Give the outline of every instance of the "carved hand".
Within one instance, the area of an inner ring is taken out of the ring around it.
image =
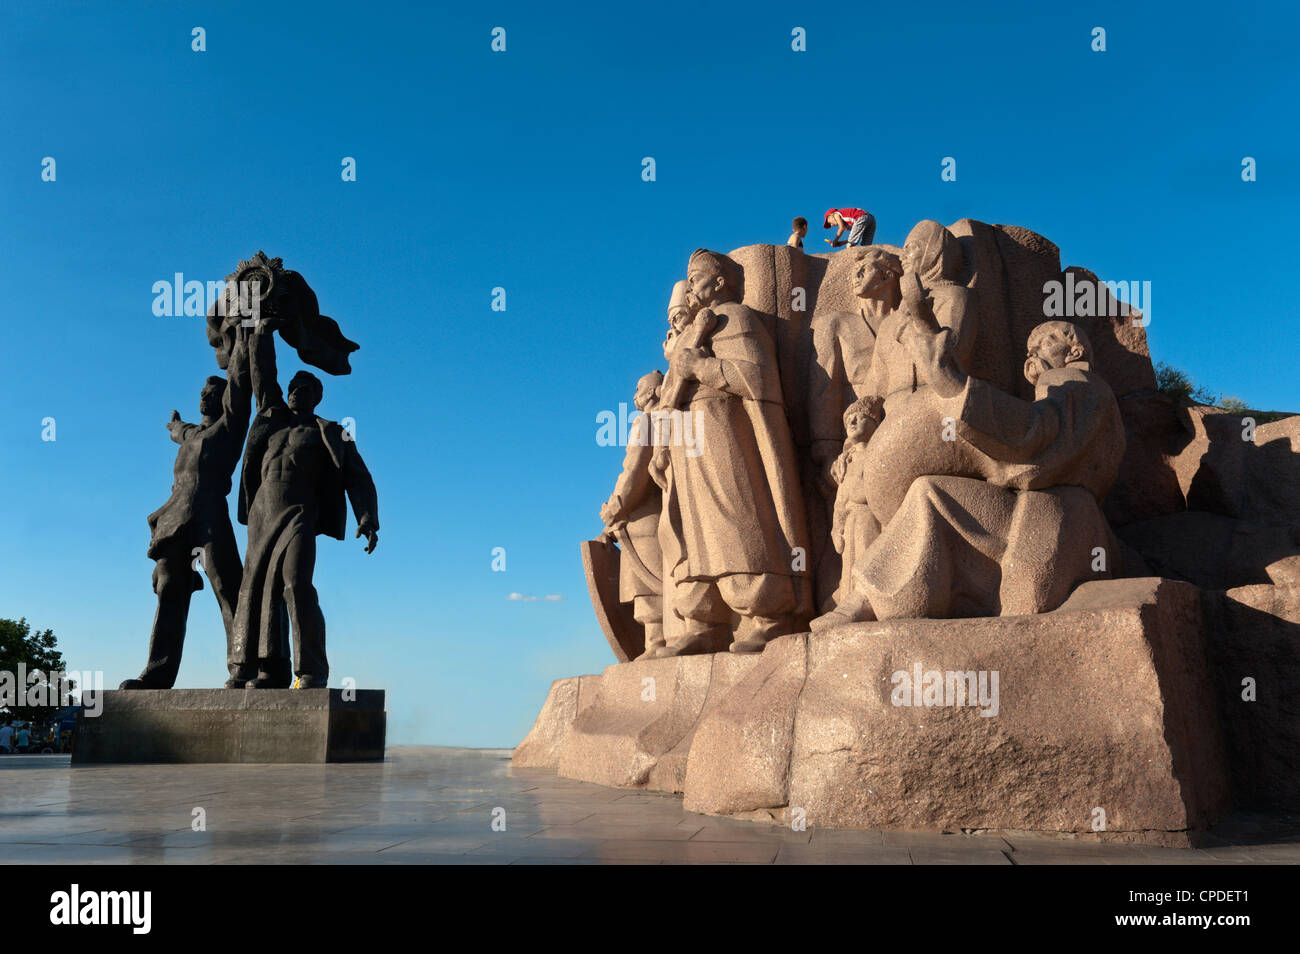
[[[937,333],[932,333],[914,321],[903,335],[903,342],[929,385],[942,397],[951,398],[961,393],[965,385],[965,375],[956,368],[949,354],[952,334],[946,327]]]
[[[673,353],[670,360],[670,364],[680,377],[685,380],[693,380],[697,378],[700,365],[708,356],[702,349],[694,348],[678,347]]]
[[[180,426],[183,422],[179,413],[177,410],[173,409],[170,421],[165,425],[168,431],[172,432],[176,427]]]
[[[360,537],[364,535],[369,542],[364,551],[368,554],[373,552],[377,545],[378,540],[377,531],[371,528],[367,525],[358,525],[355,536]]]
[[[671,460],[669,446],[665,444],[657,447],[651,462],[651,471],[652,479],[656,473],[660,476],[654,481],[662,488],[666,483],[666,476]]]

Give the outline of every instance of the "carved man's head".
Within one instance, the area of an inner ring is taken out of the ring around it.
[[[1041,374],[1049,370],[1062,368],[1070,364],[1092,362],[1092,347],[1085,333],[1074,323],[1063,321],[1050,321],[1039,324],[1031,331],[1027,344],[1027,356],[1024,367],[1025,378],[1035,386]]]
[[[720,303],[743,301],[744,283],[743,270],[740,265],[727,256],[699,248],[692,254],[688,263],[688,301],[696,307],[705,307]]]
[[[307,371],[298,371],[289,382],[287,401],[288,406],[293,413],[310,414],[320,402],[323,397],[323,385],[317,377]]]
[[[210,376],[206,380],[200,394],[199,406],[201,415],[205,417],[217,417],[221,412],[221,408],[226,386],[226,379],[216,376]]]
[[[903,273],[903,266],[900,258],[885,249],[874,247],[867,247],[859,256],[854,271],[853,286],[854,294],[860,298],[887,298],[891,289],[896,293]]]
[[[655,399],[664,377],[660,371],[654,370],[641,378],[638,382],[634,396],[634,405],[638,411],[645,411]]]

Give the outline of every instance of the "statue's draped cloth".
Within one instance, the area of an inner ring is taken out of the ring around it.
[[[678,439],[671,444],[672,488],[677,511],[673,515],[683,547],[671,574],[675,580],[712,580],[731,574],[773,574],[806,580],[806,575],[793,570],[796,546],[806,551],[808,541],[792,440],[784,408],[775,347],[759,316],[742,305],[728,304],[716,308],[718,322],[709,344],[713,356],[702,382],[694,383],[683,404],[697,446],[694,450]],[[797,584],[796,593],[807,588]]]

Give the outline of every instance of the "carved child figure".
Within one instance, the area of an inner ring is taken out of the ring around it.
[[[832,598],[832,610],[812,622],[812,628],[818,629],[851,621],[851,615],[838,609],[853,591],[852,572],[880,532],[880,525],[869,508],[867,494],[867,443],[882,417],[881,401],[865,396],[853,402],[844,413],[845,439],[842,452],[831,467],[831,477],[838,487],[835,499],[831,535],[833,545],[842,558],[842,569],[840,583]]]

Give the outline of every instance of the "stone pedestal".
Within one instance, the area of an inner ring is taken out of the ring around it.
[[[517,765],[554,767],[562,776],[609,785],[681,792],[687,810],[783,823],[802,813],[808,826],[884,830],[1009,830],[1154,844],[1186,845],[1228,809],[1228,782],[1220,723],[1208,669],[1199,591],[1189,584],[1152,579],[1087,582],[1057,612],[1028,616],[949,620],[914,619],[854,624],[823,632],[782,637],[756,656],[721,654],[617,664],[599,675],[557,681],[535,727],[514,753]]]
[[[93,718],[81,713],[72,764],[168,762],[211,763],[311,763],[384,760],[386,725],[383,690],[359,690],[346,692],[341,689],[183,689],[104,691],[102,712]]]

